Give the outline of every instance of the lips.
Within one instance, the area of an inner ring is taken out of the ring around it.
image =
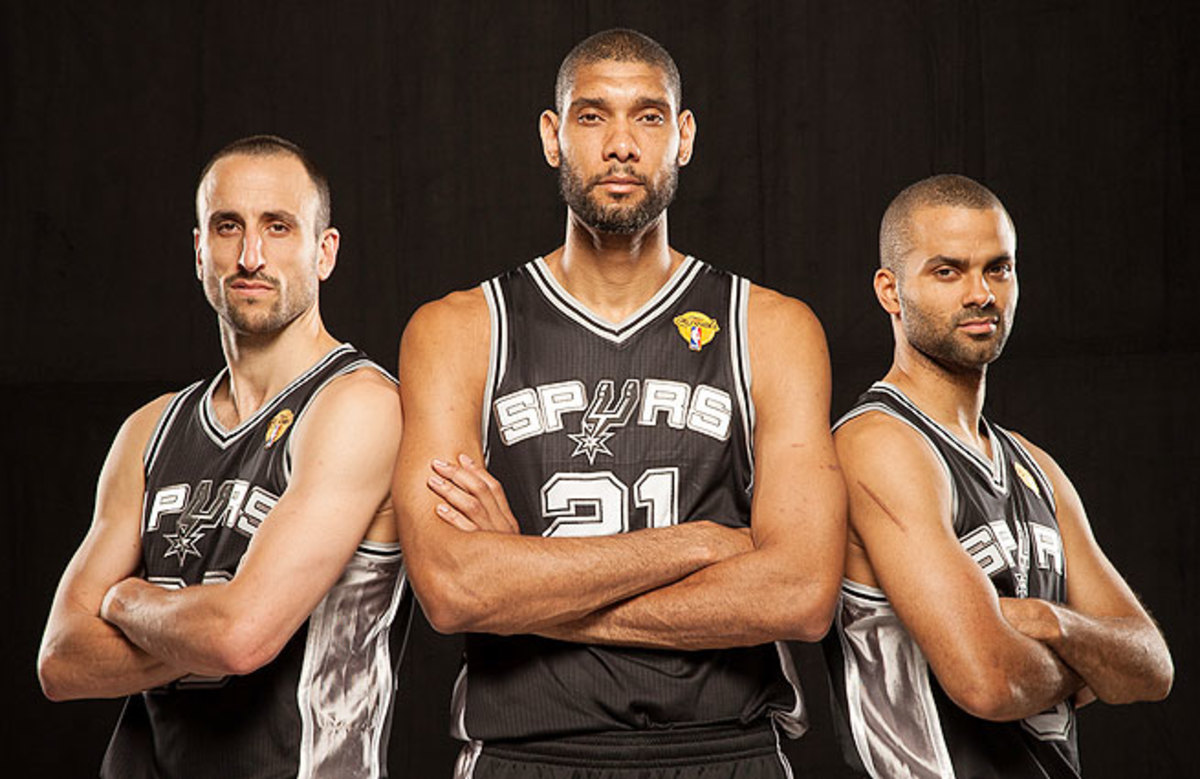
[[[998,318],[992,317],[976,318],[964,320],[958,323],[958,327],[970,334],[990,334],[995,332],[998,328]]]

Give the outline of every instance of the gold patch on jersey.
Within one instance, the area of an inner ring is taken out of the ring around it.
[[[1040,491],[1036,481],[1032,474],[1020,463],[1013,461],[1014,469],[1021,481],[1040,498]]]
[[[274,416],[269,425],[265,437],[265,448],[271,448],[285,433],[294,421],[294,413],[289,409],[283,409]]]
[[[680,335],[688,344],[689,349],[693,351],[699,351],[713,339],[720,328],[716,320],[703,313],[695,311],[689,311],[674,318],[673,322],[676,326]]]

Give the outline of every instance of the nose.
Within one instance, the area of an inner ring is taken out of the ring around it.
[[[611,130],[606,139],[604,150],[604,159],[609,160],[615,160],[622,163],[640,161],[640,149],[634,136],[631,131],[630,123],[623,119],[619,119],[611,123]]]
[[[969,274],[969,287],[963,301],[964,307],[972,307],[985,308],[993,304],[996,299],[985,276],[981,273]]]
[[[253,273],[262,268],[266,262],[264,254],[263,240],[261,234],[254,231],[249,231],[244,234],[241,253],[238,262],[239,268],[248,273]]]

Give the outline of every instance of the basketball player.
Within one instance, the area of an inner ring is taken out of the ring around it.
[[[875,295],[891,319],[895,345],[893,367],[838,424],[835,440],[850,492],[851,528],[837,629],[825,641],[848,758],[854,767],[872,777],[963,778],[1079,777],[1074,709],[1095,697],[1110,703],[1162,699],[1172,685],[1172,660],[1160,632],[1095,541],[1077,492],[1054,460],[1038,447],[982,418],[987,366],[999,356],[1013,322],[1018,297],[1015,227],[1000,201],[984,186],[961,176],[941,175],[918,182],[900,193],[885,212],[880,233],[881,266],[874,278]]]
[[[400,415],[395,383],[382,369],[326,332],[318,307],[318,286],[334,270],[340,233],[329,225],[329,186],[301,149],[279,137],[259,136],[237,141],[218,152],[203,171],[196,194],[195,271],[217,316],[226,366],[217,376],[151,402],[130,416],[117,435],[100,477],[93,525],[61,579],[38,658],[42,687],[51,700],[129,696],[104,762],[102,776],[121,777],[382,776],[394,685],[388,635],[405,584],[388,491],[399,437]]]
[[[793,736],[802,731],[802,705],[782,639],[817,640],[827,631],[835,604],[844,538],[844,490],[828,430],[829,366],[822,329],[807,306],[682,254],[668,245],[666,208],[675,194],[677,171],[692,155],[696,124],[692,113],[681,109],[679,72],[662,46],[637,32],[611,29],[581,42],[565,59],[558,74],[555,110],[540,115],[544,159],[558,171],[568,211],[564,245],[471,291],[454,293],[417,311],[401,344],[402,400],[408,422],[395,481],[401,536],[415,591],[435,629],[466,632],[466,664],[454,697],[454,734],[465,741],[458,777],[582,776],[597,777],[790,776],[771,721]]]

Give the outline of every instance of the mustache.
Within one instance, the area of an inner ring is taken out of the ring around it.
[[[262,272],[261,269],[253,272],[247,272],[243,269],[239,268],[234,274],[226,277],[225,284],[227,286],[239,281],[245,281],[266,284],[274,288],[278,288],[278,280],[274,277]]]
[[[641,185],[645,185],[649,182],[645,176],[634,171],[632,166],[619,164],[611,166],[608,170],[589,179],[586,186],[589,190],[599,185],[604,179],[616,176],[635,179]]]
[[[983,318],[993,318],[1003,322],[1003,318],[994,303],[983,306],[972,306],[966,309],[955,318],[954,324],[957,325],[969,320],[973,320]]]

